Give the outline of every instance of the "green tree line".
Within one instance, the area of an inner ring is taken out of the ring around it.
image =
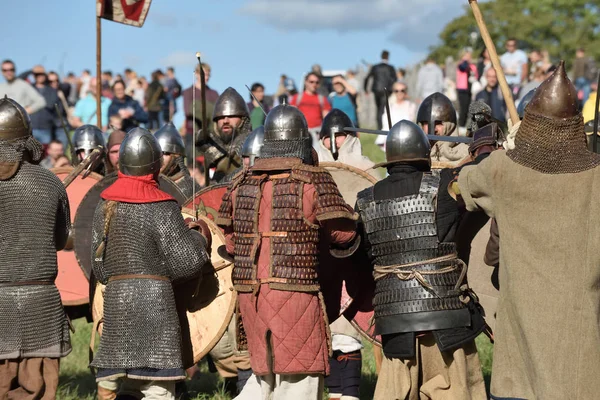
[[[581,47],[585,48],[587,55],[600,61],[600,0],[591,1],[577,0],[492,0],[478,3],[489,31],[500,55],[504,53],[504,44],[506,40],[513,37],[518,40],[521,49],[528,51],[536,49],[548,51],[553,62],[564,59],[570,68],[576,50]],[[456,58],[464,47],[473,47],[475,57],[484,47],[477,25],[469,5],[464,5],[465,13],[448,23],[440,34],[441,44],[432,48],[430,55],[438,62],[442,62],[449,56]]]

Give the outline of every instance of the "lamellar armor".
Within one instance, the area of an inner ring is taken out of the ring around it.
[[[11,99],[5,98],[0,100],[0,166],[0,202],[3,210],[0,214],[0,224],[2,228],[0,235],[0,329],[0,359],[13,359],[27,357],[63,357],[71,351],[67,321],[58,291],[54,283],[57,273],[56,251],[64,248],[70,229],[70,215],[67,194],[60,180],[51,172],[30,162],[37,162],[41,157],[41,146],[31,135],[31,127],[27,113],[20,105]]]
[[[218,224],[224,226],[233,226],[235,246],[233,280],[237,291],[251,293],[260,282],[256,279],[256,266],[255,261],[263,238],[270,238],[270,275],[267,282],[272,289],[291,291],[316,292],[320,289],[317,274],[319,247],[319,226],[308,223],[304,217],[302,206],[302,199],[305,185],[314,185],[317,196],[316,205],[316,217],[319,222],[340,218],[355,220],[353,212],[343,199],[331,175],[322,168],[305,165],[296,161],[292,167],[279,160],[277,168],[287,169],[289,173],[274,175],[262,174],[258,175],[250,174],[243,175],[233,182],[223,199],[219,213]],[[262,195],[261,187],[269,179],[273,184],[272,210],[269,231],[261,232],[258,228],[258,216],[260,199]],[[234,205],[231,196],[232,190],[238,190]]]
[[[376,332],[383,335],[395,333],[434,330],[466,326],[470,325],[470,313],[461,299],[463,282],[466,267],[457,257],[455,243],[439,243],[436,223],[436,200],[438,192],[439,178],[438,174],[425,173],[418,194],[389,200],[374,200],[374,186],[358,193],[357,205],[364,227],[366,244],[375,269],[376,288],[373,303],[374,307]]]
[[[268,115],[265,122],[265,136],[260,158],[256,164],[235,179],[224,196],[217,221],[219,225],[233,227],[235,245],[233,278],[236,289],[241,292],[251,292],[261,283],[268,283],[272,289],[290,291],[313,292],[320,291],[317,273],[320,233],[318,224],[311,224],[306,220],[303,210],[303,198],[306,185],[313,185],[316,193],[316,219],[320,222],[333,219],[355,219],[355,215],[341,195],[331,175],[325,169],[309,165],[312,161],[312,148],[305,118],[298,109],[287,105],[281,105],[274,108]],[[269,231],[260,231],[258,227],[260,203],[266,181],[272,182],[272,201]],[[257,279],[256,260],[263,238],[270,238],[270,259],[269,276],[266,281]],[[234,203],[232,194],[235,190],[236,195]]]

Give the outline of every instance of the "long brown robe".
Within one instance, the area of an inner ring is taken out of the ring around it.
[[[496,151],[477,166],[464,167],[459,177],[460,190],[468,210],[482,209],[497,221],[500,239],[500,297],[497,314],[491,394],[499,398],[540,399],[595,399],[600,397],[600,252],[598,248],[600,241],[600,166],[578,173],[544,174],[513,162],[504,151]]]

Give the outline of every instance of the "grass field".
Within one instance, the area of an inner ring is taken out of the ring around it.
[[[83,319],[79,319],[73,322],[76,331],[72,336],[73,352],[61,362],[60,381],[57,397],[58,400],[93,400],[95,396],[96,384],[93,376],[88,367],[88,351],[91,325]],[[223,380],[217,375],[209,372],[205,363],[201,365],[202,375],[188,382],[188,387],[193,398],[197,400],[228,400],[232,398],[225,393]],[[372,399],[377,378],[371,343],[366,343],[363,352],[363,371],[361,383],[361,400]],[[481,361],[486,382],[489,382],[491,370],[492,346],[486,336],[480,336],[477,341]]]
[[[73,352],[61,362],[60,383],[57,398],[61,400],[74,400],[78,399],[91,400],[95,398],[95,392],[96,384],[93,376],[88,368],[88,353],[91,324],[86,323],[84,319],[80,319],[73,322],[77,332],[72,335]],[[225,393],[223,380],[216,374],[208,372],[207,364],[202,364],[201,369],[202,373],[196,379],[189,381],[188,387],[193,398],[197,400],[227,400],[232,398]],[[366,343],[363,352],[363,371],[361,383],[361,400],[372,399],[377,379],[371,343]],[[476,339],[483,371],[488,388],[491,374],[492,356],[493,347],[487,338],[482,335]],[[360,137],[363,144],[363,153],[377,163],[385,159],[383,152],[374,144],[375,136],[364,134]]]

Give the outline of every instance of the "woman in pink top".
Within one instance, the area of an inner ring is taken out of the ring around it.
[[[478,80],[478,74],[476,65],[472,61],[472,49],[464,49],[462,55],[461,60],[457,66],[456,81],[456,86],[459,103],[459,126],[463,128],[466,124],[467,115],[472,96],[471,91],[471,87],[472,83]]]

